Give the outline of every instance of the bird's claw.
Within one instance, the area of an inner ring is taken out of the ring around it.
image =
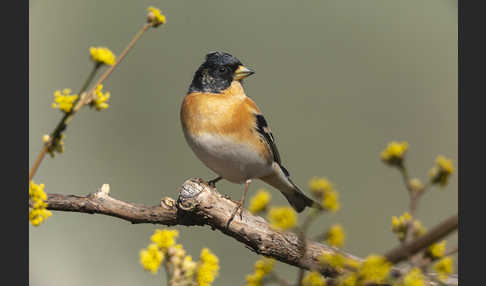
[[[228,229],[231,222],[234,218],[236,214],[240,211],[239,217],[240,215],[240,220],[242,220],[242,217],[243,207],[241,202],[237,202],[236,201],[237,205],[234,209],[226,225],[226,229]]]
[[[214,179],[213,179],[209,181],[208,180],[208,185],[213,188],[216,188],[216,183],[222,179],[222,177],[218,177]]]

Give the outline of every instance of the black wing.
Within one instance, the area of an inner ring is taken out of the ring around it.
[[[263,137],[270,147],[271,151],[273,155],[274,161],[281,165],[281,161],[279,153],[275,143],[275,140],[267,123],[263,115],[261,114],[255,114],[257,127],[256,129]]]

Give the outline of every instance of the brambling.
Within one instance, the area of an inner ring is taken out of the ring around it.
[[[260,179],[279,190],[297,212],[302,212],[306,207],[313,206],[317,208],[318,204],[309,198],[292,182],[288,171],[284,168],[271,131],[265,118],[253,100],[247,97],[242,86],[242,80],[255,72],[247,68],[236,58],[228,53],[218,52],[213,52],[206,55],[205,61],[196,71],[191,84],[182,104],[180,115],[184,135],[188,144],[199,159],[210,169],[220,176],[209,182],[213,187],[222,178],[234,183],[245,184],[243,195],[229,220],[228,225],[240,208],[240,219],[249,185],[253,179]]]

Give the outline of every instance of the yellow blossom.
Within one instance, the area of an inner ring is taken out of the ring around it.
[[[382,151],[381,156],[382,161],[390,165],[401,166],[403,162],[404,156],[408,148],[408,143],[404,141],[400,142],[392,141],[393,142],[389,143],[387,147]]]
[[[269,273],[273,270],[275,262],[276,261],[272,258],[269,258],[265,257],[261,259],[256,261],[254,266],[256,271],[263,271],[261,272],[265,275]]]
[[[44,189],[45,185],[43,184],[35,184],[34,181],[32,181],[30,182],[29,193],[29,199],[33,201],[34,204],[32,205],[36,206],[36,204],[41,203],[45,200],[47,199],[47,195],[45,194]]]
[[[247,286],[258,286],[262,285],[262,281],[263,277],[272,271],[274,267],[275,261],[273,258],[268,258],[264,257],[264,258],[257,260],[254,265],[255,272],[251,274],[248,274],[246,277]]]
[[[37,226],[51,216],[52,214],[51,212],[44,208],[37,208],[39,209],[34,208],[29,211],[29,220],[33,226]]]
[[[322,197],[325,193],[330,191],[334,191],[334,184],[325,178],[321,177],[313,177],[309,182],[309,188],[311,192],[316,198],[321,199]]]
[[[324,208],[325,209],[329,211],[334,212],[338,211],[340,208],[339,196],[337,192],[335,191],[327,191],[324,195],[323,199],[322,200],[322,204]]]
[[[271,226],[276,229],[281,230],[286,230],[295,226],[297,222],[297,216],[294,210],[290,207],[272,207],[269,212],[268,214],[268,218]]]
[[[217,256],[210,252],[209,248],[203,248],[200,257],[201,263],[197,270],[197,282],[199,286],[210,286],[215,279],[218,275],[219,267],[219,260]]]
[[[31,203],[31,207],[29,210],[29,220],[33,226],[37,226],[48,218],[53,214],[46,209],[47,205],[44,200],[47,200],[47,196],[44,190],[45,184],[35,184],[32,180],[29,185],[29,199]]]
[[[334,268],[342,268],[344,267],[346,262],[346,258],[342,255],[338,253],[330,253],[324,252],[319,259],[320,263],[324,265],[328,265]]]
[[[62,93],[59,89],[54,92],[54,101],[51,105],[52,108],[59,109],[67,113],[71,111],[74,103],[78,98],[78,95],[74,94],[71,94],[72,90],[67,88],[62,90]]]
[[[340,278],[338,284],[338,286],[356,286],[357,284],[358,277],[353,273]]]
[[[454,167],[451,159],[449,159],[443,156],[438,156],[436,160],[437,167],[438,166],[441,170],[442,171],[451,174],[454,172]]]
[[[425,278],[420,269],[418,268],[414,268],[408,272],[403,278],[401,282],[396,285],[398,286],[425,286],[426,284]]]
[[[140,252],[140,262],[145,270],[149,270],[153,273],[151,274],[156,274],[161,263],[163,261],[164,255],[157,245],[158,244],[152,243],[146,248],[148,249],[142,249]]]
[[[246,285],[249,286],[261,286],[263,285],[262,280],[264,276],[263,272],[259,271],[255,271],[255,273],[250,274],[246,275]]]
[[[99,111],[103,110],[108,108],[109,106],[106,102],[110,97],[110,92],[107,92],[103,93],[102,91],[103,85],[99,84],[96,88],[95,91],[95,95],[94,100],[92,104],[92,106],[96,106],[94,107]]]
[[[326,286],[327,284],[325,279],[319,272],[313,271],[311,272],[307,272],[302,281],[302,285],[305,286]]]
[[[438,276],[441,281],[445,281],[447,279],[449,275],[453,273],[454,269],[453,268],[453,262],[452,258],[448,256],[441,259],[437,262],[433,266],[438,275]]]
[[[413,223],[413,233],[415,238],[421,236],[426,232],[426,228],[422,226],[421,222],[417,220],[416,219]]]
[[[381,283],[385,282],[386,278],[387,278],[392,266],[383,256],[375,255],[369,255],[360,265],[357,272],[359,279],[366,283]]]
[[[340,269],[345,267],[358,268],[360,264],[360,262],[350,258],[344,256],[344,255],[337,253],[333,253],[323,252],[323,253],[319,258],[319,262],[323,265],[328,265],[334,268]]]
[[[269,192],[263,189],[261,189],[251,198],[250,205],[248,208],[249,211],[254,214],[265,210],[271,198],[271,196]]]
[[[166,22],[166,16],[161,13],[160,9],[151,6],[147,8],[147,10],[149,13],[147,17],[147,19],[149,23],[153,23],[153,27],[156,27]]]
[[[344,230],[340,224],[334,224],[334,225],[330,227],[326,233],[326,236],[325,240],[330,246],[341,247],[344,245],[345,240],[346,236]]]
[[[151,237],[151,241],[157,245],[162,251],[166,251],[167,249],[168,248],[174,245],[175,245],[175,240],[178,236],[179,234],[178,230],[163,230],[157,229]]]
[[[309,188],[312,194],[317,198],[321,200],[321,203],[326,210],[333,212],[339,210],[340,204],[338,198],[338,193],[335,191],[333,183],[327,179],[323,177],[313,177],[309,182]]]
[[[398,217],[394,216],[392,218],[392,231],[398,235],[398,238],[402,241],[405,239],[409,223],[413,223],[413,233],[414,237],[417,237],[422,235],[425,233],[425,229],[422,225],[420,221],[416,220],[413,220],[412,216],[407,212],[405,212],[405,213]]]
[[[451,159],[449,159],[443,156],[438,156],[436,159],[436,166],[430,170],[429,175],[431,177],[432,183],[437,183],[442,187],[446,186],[448,182],[448,180],[450,176],[454,171],[454,167]]]
[[[432,259],[437,259],[443,257],[446,247],[446,242],[444,239],[443,241],[439,243],[435,243],[430,246],[429,247],[426,252],[426,255]]]
[[[90,50],[91,58],[95,63],[102,64],[110,65],[111,66],[115,64],[116,58],[114,54],[108,48],[102,47],[90,47]]]

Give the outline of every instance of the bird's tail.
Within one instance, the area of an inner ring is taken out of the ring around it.
[[[308,197],[293,183],[287,170],[280,164],[274,163],[274,172],[267,176],[260,178],[262,180],[267,183],[276,188],[285,196],[288,201],[297,212],[301,212],[307,207],[314,207],[319,208],[320,204],[314,201]]]

